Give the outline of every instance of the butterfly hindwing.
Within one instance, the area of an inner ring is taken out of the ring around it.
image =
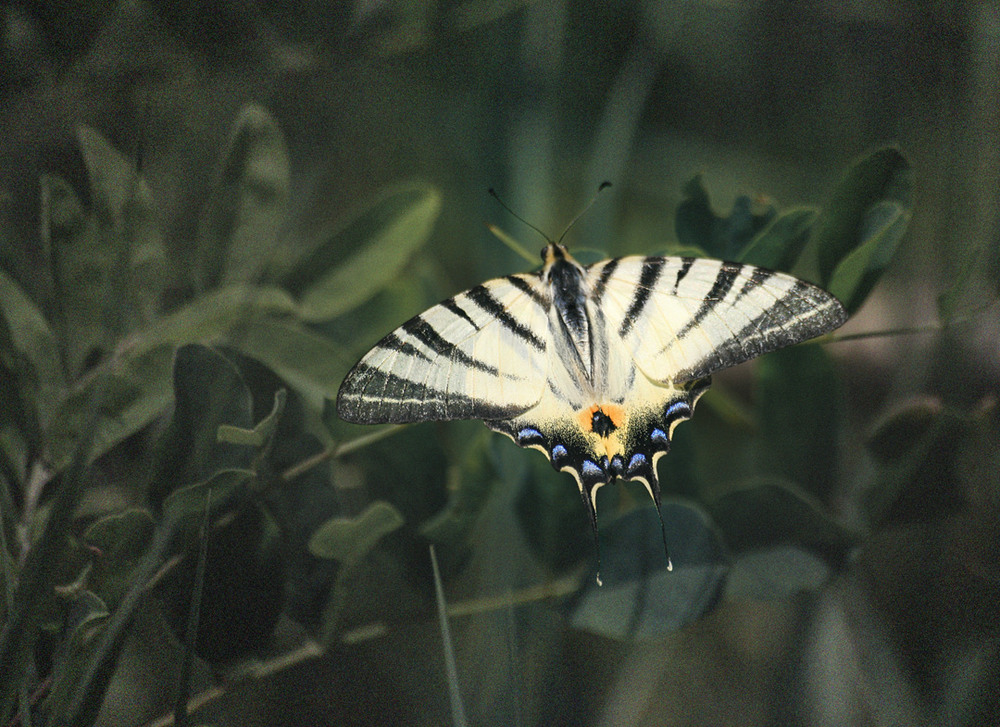
[[[547,378],[547,352],[548,330],[545,291],[537,274],[522,274],[489,281],[445,301],[412,318],[376,344],[348,374],[339,391],[337,406],[340,418],[357,423],[408,422],[434,420],[506,418],[517,415],[538,402]]]

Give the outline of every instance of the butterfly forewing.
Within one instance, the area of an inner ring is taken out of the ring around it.
[[[751,266],[706,259],[649,257],[629,257],[597,263],[588,268],[588,278],[607,319],[622,340],[639,369],[652,380],[663,383],[680,383],[701,378],[767,352],[817,336],[842,324],[847,316],[839,302],[823,290],[788,275]]]
[[[524,274],[489,281],[433,307],[411,319],[381,340],[350,372],[340,388],[337,405],[341,418],[356,423],[410,422],[432,420],[509,418],[537,404],[547,379],[547,319],[544,290],[538,274]]]

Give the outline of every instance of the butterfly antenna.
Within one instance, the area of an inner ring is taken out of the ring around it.
[[[566,226],[556,241],[560,244],[568,232],[581,217],[591,208],[598,198],[601,192],[612,186],[611,182],[605,181],[599,185],[597,190],[591,198],[580,211]]]
[[[545,239],[548,244],[552,242],[551,238],[544,232],[536,226],[529,222],[510,208],[497,193],[494,188],[489,188],[488,193],[508,212],[517,219],[535,231]]]

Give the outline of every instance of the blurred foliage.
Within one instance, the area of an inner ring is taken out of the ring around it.
[[[766,648],[770,631],[809,635],[789,608],[837,599],[871,544],[909,527],[933,537],[922,557],[959,553],[964,588],[944,595],[982,605],[974,624],[991,634],[989,579],[1000,556],[994,533],[955,524],[948,540],[927,525],[971,511],[1000,513],[1000,414],[995,398],[969,403],[928,395],[894,405],[857,447],[847,365],[819,341],[769,355],[744,372],[743,391],[722,377],[663,459],[664,519],[675,569],[666,571],[659,525],[644,489],[635,482],[603,488],[599,500],[603,588],[593,582],[594,553],[584,509],[570,478],[473,422],[369,430],[336,420],[331,403],[348,368],[366,348],[403,319],[482,275],[513,273],[498,246],[487,248],[448,212],[469,198],[429,163],[427,180],[384,184],[392,164],[369,175],[365,126],[376,114],[359,112],[357,137],[337,139],[336,152],[354,173],[328,183],[323,204],[302,193],[314,132],[257,103],[226,104],[232,122],[217,149],[196,146],[187,127],[172,137],[176,157],[207,180],[179,214],[171,189],[103,133],[83,124],[74,133],[80,168],[32,174],[38,205],[3,229],[0,277],[0,619],[0,724],[87,725],[121,695],[115,674],[136,667],[136,642],[156,633],[163,654],[138,721],[172,710],[178,723],[188,718],[173,699],[221,684],[197,720],[222,724],[257,721],[255,683],[288,673],[289,691],[276,690],[285,712],[303,660],[325,654],[321,700],[340,722],[446,721],[432,709],[464,691],[469,713],[498,724],[594,723],[605,694],[636,694],[651,678],[613,686],[627,655],[683,640],[754,601],[775,620],[749,623],[761,640],[719,653],[742,670]],[[317,55],[367,60],[336,67],[359,110],[385,67],[402,73],[386,127],[401,146],[426,129],[485,177],[497,151],[468,145],[460,116],[427,117],[417,103],[421,73],[476,87],[507,58],[480,54],[475,33],[495,34],[498,49],[523,33],[534,76],[512,72],[478,99],[491,119],[482,136],[512,122],[501,102],[523,83],[538,115],[511,132],[524,156],[510,161],[515,210],[557,215],[559,206],[525,169],[550,168],[544,145],[556,107],[548,88],[569,85],[578,99],[607,98],[607,116],[564,109],[569,126],[594,123],[605,146],[627,148],[643,106],[637,90],[652,76],[612,22],[617,45],[590,49],[580,6],[567,10],[567,28],[547,25],[537,3],[376,3],[335,10],[308,2],[294,14],[274,3],[152,4],[40,5],[37,37],[11,34],[4,58],[7,75],[28,88],[51,76],[72,88],[81,64],[116,89],[91,49],[103,43],[143,69],[142,37],[101,34],[150,13],[182,45],[216,63],[267,64],[291,100],[302,90],[292,70],[318,64]],[[619,184],[574,227],[630,233],[590,237],[612,248],[580,256],[668,251],[725,258],[791,272],[833,291],[852,315],[877,302],[876,287],[906,250],[914,193],[913,171],[898,147],[882,145],[852,162],[822,203],[783,205],[763,195],[738,195],[724,212],[713,206],[711,173],[676,186],[675,241],[662,231],[662,194],[631,187],[620,226],[610,220]],[[962,250],[937,310],[946,324],[997,298],[1000,248],[986,239]],[[650,40],[681,53],[668,78],[674,88],[688,89],[711,50],[685,51],[657,25]],[[969,703],[995,667],[985,646],[938,707]],[[441,675],[435,602],[445,617],[478,616],[451,632],[459,644],[446,677]],[[575,70],[546,50],[561,32],[584,48]],[[730,34],[744,33],[735,8],[718,8]],[[192,71],[181,64],[171,91],[181,96]],[[39,46],[50,49],[53,67],[29,65]],[[431,576],[427,545],[435,544],[442,571]],[[804,109],[772,99],[797,124]],[[197,655],[200,669],[180,671],[185,655]],[[476,667],[475,683],[457,683],[469,663]],[[656,4],[639,2],[641,13],[656,20]],[[658,213],[642,220],[644,193]],[[728,106],[747,100],[715,89]],[[525,28],[496,20],[525,15]],[[689,124],[709,113],[691,105]],[[461,593],[448,605],[438,587]],[[592,10],[616,22],[614,7]],[[913,614],[930,610],[914,595]]]
[[[192,299],[161,311],[165,280],[162,237],[155,229],[154,202],[138,171],[91,128],[78,134],[92,184],[89,212],[65,181],[50,175],[43,181],[43,237],[52,248],[53,324],[11,278],[3,277],[6,375],[20,399],[4,429],[4,473],[14,492],[28,493],[40,468],[50,484],[43,499],[64,496],[67,472],[74,457],[106,469],[117,451],[149,442],[147,480],[126,509],[104,512],[87,530],[82,559],[69,540],[58,548],[69,572],[48,571],[45,587],[29,604],[16,589],[8,608],[52,613],[33,628],[45,631],[68,626],[47,604],[68,577],[86,615],[55,645],[53,685],[37,716],[69,713],[72,722],[91,719],[122,644],[120,639],[94,652],[111,613],[125,622],[138,601],[122,602],[125,594],[147,588],[134,572],[155,531],[164,532],[170,557],[155,589],[175,635],[216,668],[264,648],[283,610],[294,614],[330,644],[344,620],[353,579],[368,553],[407,522],[421,524],[420,535],[461,550],[494,487],[515,475],[506,465],[485,466],[495,442],[480,431],[453,445],[460,454],[446,475],[447,455],[415,430],[364,447],[357,474],[383,497],[351,518],[332,493],[315,402],[334,396],[345,357],[322,332],[307,327],[351,312],[390,285],[432,229],[441,200],[431,187],[412,185],[385,192],[340,229],[289,255],[279,239],[287,211],[289,166],[281,135],[264,108],[250,107],[237,117],[214,196],[207,201]],[[829,492],[835,469],[838,398],[834,370],[819,347],[807,346],[770,356],[756,371],[760,383],[761,463],[781,464],[782,489],[758,485],[710,504],[724,541],[762,546],[762,535],[828,556],[844,552],[845,532],[808,499]],[[708,514],[678,503],[663,508],[678,567],[674,575],[635,554],[652,511],[629,496],[611,508],[617,514],[603,534],[609,588],[586,586],[573,610],[572,623],[619,638],[639,638],[672,631],[710,611],[719,600],[729,562]],[[755,215],[742,197],[726,217],[717,216],[698,178],[689,184],[677,218],[677,239],[689,249],[793,265],[816,222],[830,219],[830,214],[781,213],[773,206]],[[557,573],[587,557],[585,514],[569,488],[535,457],[522,472],[518,509],[528,542],[541,562]],[[844,258],[862,253],[879,260],[862,267],[882,270],[885,248],[872,245],[866,220],[883,202],[884,187],[869,183],[875,168],[905,166],[897,153],[877,152],[857,163],[867,174],[849,174],[834,195],[855,222],[839,222],[855,245],[841,244]],[[289,482],[275,458],[283,443],[300,440],[319,460],[300,474],[328,496],[297,491],[289,503]],[[10,671],[4,687],[6,715],[16,712],[20,690],[31,672]],[[200,587],[193,581],[198,549],[208,549],[206,577]],[[196,524],[208,504],[213,527],[199,538]],[[184,633],[192,608],[200,612],[197,634]],[[36,507],[18,516],[29,525],[46,511]],[[148,426],[169,411],[172,417],[157,435]],[[828,481],[807,480],[819,462]],[[676,487],[698,498],[697,483]],[[5,634],[6,660],[16,642]],[[682,450],[671,457],[678,465],[687,458]],[[30,635],[20,648],[39,647]],[[449,505],[441,507],[447,481]]]

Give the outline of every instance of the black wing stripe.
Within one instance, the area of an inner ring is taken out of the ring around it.
[[[529,296],[536,303],[540,306],[547,309],[549,305],[549,301],[545,297],[536,287],[519,275],[509,275],[504,279],[514,287],[520,290]]]
[[[422,351],[410,343],[403,340],[393,332],[386,336],[377,344],[376,348],[388,350],[421,359],[428,362],[433,360]]]
[[[757,288],[763,285],[774,276],[773,272],[769,270],[761,268],[753,268],[751,276],[745,280],[732,303],[733,307],[747,295]]]
[[[592,292],[592,299],[596,305],[600,305],[601,300],[605,291],[608,281],[618,266],[620,261],[616,258],[606,262],[600,274]]]
[[[649,300],[653,287],[656,283],[663,269],[666,259],[661,257],[647,257],[643,262],[639,282],[632,300],[619,329],[619,336],[624,338],[628,334],[637,318]]]
[[[720,268],[709,292],[691,319],[677,332],[676,339],[682,339],[692,330],[696,328],[728,294],[743,267],[737,264],[723,263]]]
[[[497,369],[470,356],[440,335],[435,328],[419,315],[403,324],[402,329],[429,348],[434,353],[465,365],[471,368],[494,375],[500,374]]]
[[[509,311],[502,305],[484,285],[478,285],[467,292],[466,296],[485,312],[499,320],[509,330],[540,351],[545,351],[545,343],[525,325],[513,317]]]
[[[445,391],[359,363],[347,378],[353,385],[342,390],[338,397],[338,411],[345,420],[357,423],[393,422],[398,423],[439,419],[443,420],[463,418],[490,418],[503,419],[516,415],[521,410],[517,407],[494,405],[454,392]]]
[[[458,317],[464,320],[476,330],[478,331],[480,327],[457,302],[454,298],[449,298],[441,303],[442,306]]]
[[[762,311],[729,339],[720,344],[710,355],[691,368],[678,372],[677,382],[703,377],[713,372],[779,349],[790,344],[808,339],[834,329],[843,324],[847,317],[845,309],[833,298],[818,299],[816,287],[799,280],[767,309]],[[775,309],[782,310],[783,314],[775,315]]]
[[[673,294],[677,294],[681,282],[686,276],[695,262],[695,258],[689,257],[684,257],[680,268],[677,273],[674,284],[673,290]]]

